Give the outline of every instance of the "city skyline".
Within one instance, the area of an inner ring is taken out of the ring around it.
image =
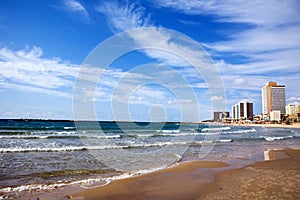
[[[261,97],[261,89],[268,81],[275,81],[286,86],[286,104],[300,104],[300,96],[298,87],[300,83],[299,55],[300,51],[300,15],[298,11],[300,7],[300,3],[295,0],[283,1],[253,1],[249,2],[231,1],[222,2],[212,1],[207,2],[191,1],[135,1],[131,2],[115,1],[82,1],[70,0],[58,1],[54,0],[38,1],[29,0],[25,1],[7,0],[0,2],[0,79],[1,113],[0,118],[30,118],[73,119],[72,106],[73,88],[81,65],[90,52],[100,43],[116,34],[135,28],[148,27],[171,29],[186,35],[199,43],[209,55],[217,69],[223,82],[226,96],[226,110],[230,110],[231,106],[242,99],[246,99],[253,104],[253,113],[258,114],[262,112]],[[197,97],[200,110],[200,119],[212,119],[212,111],[211,101],[222,97],[210,95],[206,82],[203,77],[195,77],[192,67],[188,65],[173,55],[166,53],[150,51],[134,52],[120,58],[117,62],[113,63],[111,70],[104,76],[105,90],[97,90],[94,101],[97,108],[100,120],[113,120],[111,111],[107,108],[111,102],[108,97],[110,93],[124,75],[128,74],[133,67],[148,63],[153,63],[159,66],[170,66],[174,68],[188,80]],[[152,85],[146,87],[141,87],[138,93],[134,94],[131,99],[132,105],[132,120],[145,121],[149,120],[149,109],[155,105],[161,105],[168,113],[166,117],[166,121],[175,121],[179,119],[173,107],[176,103],[175,98],[162,88]],[[188,47],[180,45],[180,50]],[[167,38],[166,34],[160,37]],[[191,105],[190,112],[194,111]],[[166,47],[171,45],[167,42]]]

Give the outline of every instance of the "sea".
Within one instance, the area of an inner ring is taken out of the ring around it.
[[[0,199],[29,199],[31,194],[45,193],[55,189],[63,188],[69,186],[87,187],[95,185],[104,185],[115,179],[120,179],[150,172],[172,166],[182,162],[196,160],[214,160],[226,162],[237,160],[259,161],[264,159],[264,151],[283,148],[300,148],[300,129],[294,128],[272,128],[261,126],[234,126],[223,124],[163,122],[126,122],[104,121],[98,122],[90,121],[48,120],[16,119],[0,119]]]

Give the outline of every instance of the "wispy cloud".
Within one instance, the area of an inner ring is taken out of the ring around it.
[[[300,17],[298,10],[300,9],[300,4],[297,0],[280,1],[276,0],[268,1],[241,1],[237,0],[221,1],[198,1],[194,0],[190,1],[177,1],[163,0],[155,2],[160,6],[171,8],[189,15],[198,15],[209,14],[213,16],[213,19],[227,23],[241,23],[241,30],[230,36],[231,39],[218,41],[211,43],[203,44],[209,49],[216,52],[222,56],[222,53],[231,53],[234,55],[240,55],[248,58],[247,62],[268,62],[280,58],[280,55],[284,55],[285,61],[288,55],[292,56],[298,53],[300,46]],[[296,63],[300,60],[294,59]],[[282,68],[286,68],[286,66],[282,66]],[[246,25],[253,25],[251,26],[244,26]]]
[[[220,1],[216,0],[205,1],[193,0],[188,1],[182,0],[177,1],[167,0],[155,0],[157,6],[162,7],[171,8],[178,11],[191,15],[211,15],[215,16],[215,21],[246,23],[258,25],[274,26],[275,25],[286,25],[286,23],[292,23],[300,21],[299,16],[299,2],[296,0],[289,0],[285,1],[275,0],[264,1],[258,0],[249,1],[235,0]]]
[[[41,47],[35,47],[31,48],[27,48],[22,50],[14,51],[10,49],[6,48],[0,49],[0,82],[1,82],[0,86],[3,88],[15,89],[25,91],[30,91],[51,94],[62,96],[71,96],[67,93],[61,91],[65,90],[69,90],[73,85],[74,78],[76,77],[79,67],[78,65],[73,65],[58,58],[47,59],[42,57],[43,53]]]
[[[192,71],[195,73],[185,73],[195,66],[202,69],[202,75],[206,75],[206,78],[210,76],[206,89],[209,87],[222,88],[222,81],[216,81],[212,83],[213,80],[221,80],[217,78],[218,74],[211,68],[206,66],[212,66],[209,59],[207,59],[207,55],[203,52],[202,48],[189,40],[179,33],[169,32],[152,22],[146,10],[141,5],[132,3],[128,4],[120,3],[114,1],[112,2],[102,3],[97,10],[106,16],[108,21],[114,32],[126,31],[135,28],[152,27],[146,30],[140,29],[131,32],[127,32],[128,36],[134,41],[136,46],[144,52],[149,58],[156,59],[161,66],[175,66],[178,74],[182,77],[184,73],[186,80],[191,80],[192,77],[195,82],[204,81],[196,70]],[[189,104],[182,102],[182,105],[189,107],[191,113],[193,109],[192,103]],[[173,83],[170,78],[171,74],[167,74],[165,79],[169,81],[169,83]],[[190,89],[194,87],[196,83],[190,85]],[[196,80],[195,74],[198,75]],[[178,80],[173,82],[175,83],[179,81]]]
[[[63,8],[67,11],[71,13],[78,13],[82,15],[86,20],[89,20],[89,16],[88,12],[84,6],[84,5],[79,2],[75,0],[64,0],[63,3]]]
[[[144,27],[152,26],[153,25],[150,19],[150,16],[146,14],[145,8],[137,4],[133,3],[123,2],[124,3],[119,3],[116,1],[112,1],[108,2],[101,2],[99,6],[95,7],[97,11],[102,13],[106,16],[108,21],[111,26],[112,30],[115,32],[125,31],[130,29]]]
[[[140,5],[133,3],[119,3],[115,1],[103,3],[97,7],[97,10],[105,15],[112,29],[115,33],[129,30],[135,28],[150,27],[154,27],[154,23],[151,21],[149,13],[147,15],[145,8]],[[140,31],[140,33],[135,35],[131,35],[131,36],[139,46],[151,46],[155,42],[159,41],[166,46],[170,46],[169,45],[170,36],[164,33],[158,28],[150,32]],[[187,64],[186,62],[177,56],[168,52],[161,50],[152,50],[148,49],[143,51],[150,57],[157,59],[162,63],[169,64],[177,66],[186,66]],[[161,49],[166,49],[165,47]]]
[[[130,3],[119,3],[115,1],[111,2],[107,2],[100,4],[97,10],[105,15],[113,31],[118,32],[122,31],[126,31],[134,28],[153,27],[153,29],[145,31],[141,30],[129,36],[135,41],[137,45],[144,49],[143,51],[148,57],[157,59],[160,63],[173,66],[182,66],[186,67],[192,65],[185,60],[190,60],[189,58],[195,57],[195,49],[190,48],[189,44],[180,44],[179,42],[173,41],[172,35],[171,35],[159,27],[154,25],[150,18],[150,16],[142,6],[138,4]],[[179,56],[183,51],[187,57],[183,58]],[[198,55],[200,61],[204,55]],[[156,47],[160,46],[158,48],[154,48],[154,44],[157,44]],[[179,34],[175,36],[180,37]]]
[[[236,30],[235,33],[223,40],[218,40],[212,43],[207,43],[203,44],[213,57],[223,77],[224,83],[226,88],[231,91],[235,89],[239,91],[251,89],[250,90],[259,91],[266,81],[270,81],[272,78],[278,82],[287,85],[287,94],[288,96],[298,92],[300,70],[299,66],[300,60],[299,53],[300,55],[300,16],[299,12],[300,8],[300,2],[296,0],[278,1],[280,0],[260,1],[261,0],[245,1],[236,0],[220,1],[215,0],[209,1],[199,1],[195,0],[187,1],[182,0],[178,1],[165,0],[157,1],[156,6],[164,8],[171,8],[175,12],[180,12],[189,15],[204,15],[209,16],[216,23],[235,23],[240,27],[240,31]],[[247,94],[251,97],[256,96],[254,92]],[[235,95],[242,97],[240,92],[235,92]],[[228,95],[231,99],[236,97]]]

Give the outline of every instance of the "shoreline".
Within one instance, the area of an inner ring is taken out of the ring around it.
[[[238,126],[253,127],[271,128],[300,128],[300,123],[290,124],[292,125],[280,124],[247,124],[249,123],[241,124],[229,124],[223,123],[223,125],[234,126]]]
[[[229,164],[217,161],[187,161],[174,166],[153,172],[148,174],[144,174],[119,180],[112,180],[109,184],[86,190],[73,194],[67,194],[68,198],[93,200],[94,199],[164,199],[168,198],[175,199],[196,198],[198,194],[199,188],[204,188],[208,184],[213,183],[215,173],[231,167]],[[185,187],[189,184],[189,188]]]
[[[300,191],[296,186],[300,184],[300,148],[294,149],[272,150],[267,152],[267,160],[245,165],[239,167],[222,162],[216,161],[194,161],[184,162],[172,167],[150,173],[124,179],[115,180],[106,185],[84,190],[80,192],[65,194],[70,199],[83,199],[87,200],[102,199],[164,199],[168,198],[175,199],[226,199],[230,198],[239,199],[264,198],[271,194],[276,197],[285,197],[289,198],[300,197]],[[284,185],[288,187],[283,189]],[[240,160],[239,164],[244,161]],[[251,190],[251,192],[246,191]]]
[[[229,124],[213,123],[202,126],[204,132],[200,132],[193,126],[184,126],[181,135],[189,137],[181,137],[184,139],[196,135],[195,143],[188,143],[188,140],[184,140],[182,144],[190,147],[185,153],[181,155],[181,159],[164,167],[148,170],[144,170],[126,173],[121,171],[108,172],[105,167],[99,168],[103,163],[99,160],[93,157],[88,151],[90,149],[79,150],[75,148],[70,151],[50,151],[46,153],[45,148],[37,143],[42,149],[44,153],[39,153],[41,149],[36,152],[32,151],[22,153],[16,152],[3,152],[2,157],[28,156],[28,160],[37,156],[39,158],[43,155],[49,158],[44,164],[54,164],[55,167],[67,166],[66,170],[54,170],[49,173],[40,173],[44,176],[37,176],[28,171],[20,172],[20,174],[28,175],[25,181],[22,176],[15,178],[14,172],[8,168],[5,172],[8,177],[3,184],[5,186],[0,192],[0,199],[35,199],[46,200],[74,198],[78,194],[92,188],[99,188],[106,184],[104,188],[112,190],[114,195],[122,186],[127,193],[123,193],[120,198],[114,199],[123,199],[128,195],[128,199],[137,198],[174,198],[181,195],[181,199],[195,199],[208,185],[213,184],[217,173],[231,169],[238,169],[258,161],[289,158],[285,153],[281,152],[274,155],[270,153],[269,149],[279,149],[300,147],[300,129],[291,130],[290,125],[277,129],[281,125],[270,125],[277,128],[258,128],[262,124],[251,124],[258,127],[251,127],[250,124],[244,124],[240,126],[231,126]],[[59,141],[64,141],[72,143],[78,141],[77,133],[70,129],[68,124],[60,123],[58,125],[49,123],[55,127],[60,127],[60,130],[46,135],[47,139],[37,131],[29,141],[38,142],[51,142],[53,136]],[[111,139],[112,142],[117,141],[145,141],[145,144],[155,144],[149,150],[154,150],[163,147],[165,141],[173,140],[174,133],[163,133],[157,137],[154,133],[148,137],[139,139],[137,134],[132,134],[138,139],[133,139],[125,136],[122,140],[119,137]],[[203,144],[200,139],[220,131],[224,131],[224,133],[218,141],[210,153],[203,160],[199,157]],[[210,161],[223,161],[231,166],[217,168],[204,163]],[[93,172],[84,173],[81,169],[105,169],[103,173]],[[10,141],[19,140],[19,135],[13,135],[13,137],[7,137]],[[120,187],[117,189],[112,189],[111,185],[116,182],[117,179]],[[69,170],[68,166],[73,165],[81,171]],[[172,141],[166,144],[176,148],[177,143]],[[123,179],[131,179],[130,183],[124,185]],[[61,133],[58,138],[55,132],[60,133],[62,128],[68,130]],[[147,150],[147,145],[141,147],[141,151]],[[186,162],[191,162],[188,168],[184,163]],[[128,162],[123,162],[119,164],[126,166]],[[156,162],[157,158],[153,158],[150,162]],[[25,138],[22,141],[27,142],[27,134]],[[171,195],[176,190],[176,196]],[[32,170],[38,167],[32,166]],[[151,166],[143,166],[147,169]],[[95,199],[99,199],[97,193]],[[1,137],[6,138],[4,133]],[[172,171],[165,171],[170,168]],[[11,165],[8,161],[6,165]],[[135,191],[137,187],[140,191]],[[44,140],[35,140],[36,138]],[[160,173],[155,175],[156,171]],[[177,170],[172,167],[176,166]],[[47,123],[44,127],[48,127]],[[137,151],[133,148],[133,152]],[[18,162],[14,163],[18,166]],[[134,180],[129,177],[136,178]],[[101,189],[102,193],[105,189]],[[65,140],[58,140],[61,138]]]

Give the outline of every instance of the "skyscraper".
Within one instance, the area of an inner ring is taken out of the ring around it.
[[[286,97],[285,90],[285,86],[283,85],[277,85],[277,82],[268,82],[262,89],[262,111],[264,115],[266,115],[270,116],[270,112],[272,111],[279,110],[282,114],[285,113]]]
[[[232,106],[232,117],[234,120],[247,119],[252,119],[253,117],[253,103],[248,102],[245,100],[244,100]]]

